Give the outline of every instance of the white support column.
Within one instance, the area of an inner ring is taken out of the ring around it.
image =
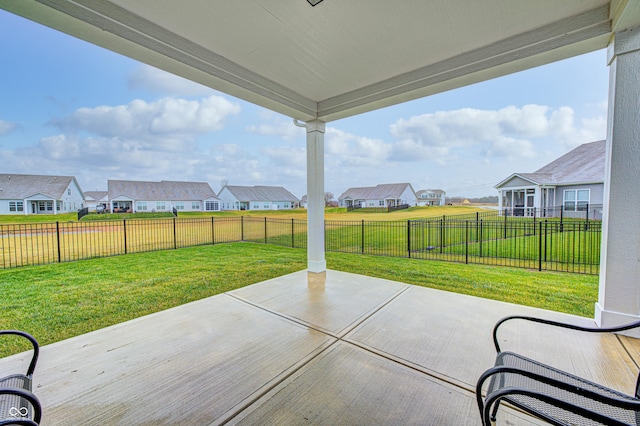
[[[307,139],[307,199],[308,203],[307,212],[308,219],[307,230],[307,242],[308,272],[317,273],[322,273],[326,271],[324,232],[324,142],[325,122],[315,120],[306,123]]]
[[[640,198],[637,193],[640,177],[640,26],[634,29],[616,33],[613,41],[609,46],[608,58],[610,69],[610,75],[604,197],[602,243],[599,291],[599,295],[595,311],[596,322],[603,327],[618,325],[640,318]]]

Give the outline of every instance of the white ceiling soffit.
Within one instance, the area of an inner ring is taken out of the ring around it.
[[[325,0],[313,7],[305,0],[23,0],[0,0],[0,7],[27,18],[234,96],[301,120],[319,119],[330,121],[448,90],[606,47],[614,24],[616,32],[640,24],[638,0],[401,0]]]

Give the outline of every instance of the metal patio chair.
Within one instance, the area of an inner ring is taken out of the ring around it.
[[[32,378],[33,374],[39,354],[39,346],[35,338],[26,332],[15,330],[0,330],[0,335],[17,335],[29,340],[33,347],[33,354],[29,365],[26,374],[13,374],[6,376],[0,377],[0,425],[39,425],[42,413],[41,405],[38,399],[32,392]]]
[[[554,425],[640,425],[640,374],[636,380],[635,396],[631,396],[547,365],[513,352],[501,351],[497,336],[499,327],[508,320],[518,319],[585,332],[609,333],[628,330],[640,327],[640,321],[617,327],[607,328],[589,328],[531,317],[521,316],[508,316],[497,322],[493,330],[493,339],[497,354],[494,366],[483,373],[478,380],[476,388],[476,397],[482,420],[484,426],[495,423],[498,410],[501,402],[506,402],[530,414]],[[484,398],[481,390],[488,379],[488,386]]]

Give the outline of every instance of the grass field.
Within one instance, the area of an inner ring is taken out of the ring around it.
[[[306,251],[249,243],[233,243],[136,254],[14,269],[0,270],[0,329],[17,328],[33,333],[42,344],[48,344],[127,320],[306,268]],[[359,255],[327,253],[327,265],[332,269],[395,280],[418,285],[591,317],[597,294],[598,277],[594,276],[533,271],[520,269]],[[0,342],[0,357],[27,349],[14,340]]]
[[[482,215],[476,220],[479,207],[440,207],[414,208],[388,213],[370,213],[348,212],[344,209],[328,209],[325,224],[326,250],[330,251],[519,267],[593,274],[598,274],[600,251],[600,223],[570,220],[549,222],[525,218]],[[9,268],[187,247],[241,241],[246,241],[300,248],[306,248],[306,210],[291,211],[200,213],[185,213],[176,218],[159,213],[87,215],[82,221],[64,220],[69,215],[37,216],[42,219],[58,219],[54,222],[0,224],[0,268]],[[2,217],[7,223],[17,217]],[[30,221],[32,217],[17,216]]]
[[[486,210],[480,207],[468,206],[436,206],[432,207],[414,207],[389,213],[361,213],[357,211],[347,212],[345,208],[325,208],[325,220],[376,220],[385,221],[430,218],[446,215],[453,215],[468,214]],[[197,217],[236,217],[240,216],[306,219],[306,209],[297,209],[293,210],[273,210],[206,212],[180,212],[178,216],[182,218]],[[0,215],[0,224],[28,223],[59,222],[65,222],[78,221],[76,212],[56,215]],[[133,214],[90,214],[82,220],[115,220],[173,216],[167,213],[135,213]]]

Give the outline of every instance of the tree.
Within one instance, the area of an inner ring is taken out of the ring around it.
[[[325,206],[329,206],[331,202],[334,198],[334,194],[330,192],[325,192],[324,195]]]

